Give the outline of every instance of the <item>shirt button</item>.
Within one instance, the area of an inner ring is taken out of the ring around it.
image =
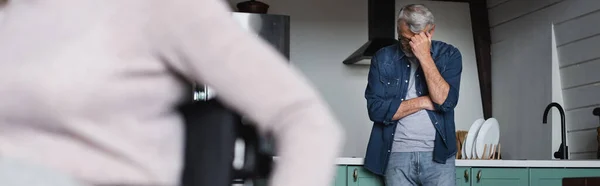
[[[406,83],[408,83],[408,80],[405,80]]]
[[[401,99],[401,101],[404,101],[404,99]]]
[[[389,85],[390,83],[391,82],[386,83]]]
[[[392,151],[390,150],[388,150],[388,153]]]
[[[420,90],[419,93],[420,94],[421,94]]]
[[[417,77],[419,77],[418,73],[416,76]]]
[[[410,67],[410,65],[407,65],[407,67]]]
[[[395,133],[392,133],[392,137],[394,134]]]
[[[435,124],[438,124],[438,122],[435,122]]]

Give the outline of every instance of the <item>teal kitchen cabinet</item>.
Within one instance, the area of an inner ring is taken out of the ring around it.
[[[600,177],[600,169],[596,168],[523,168],[467,167],[456,167],[456,186],[562,186],[562,178],[569,177]],[[384,186],[383,177],[373,174],[359,165],[339,165],[336,169],[335,177],[332,181],[331,186]],[[265,180],[261,180],[256,186],[266,186]]]
[[[527,168],[471,168],[471,185],[474,186],[529,186],[529,173]]]
[[[562,179],[568,177],[568,178],[577,177],[600,177],[600,169],[570,169],[548,168],[530,168],[530,186],[562,186]]]
[[[456,167],[456,186],[508,186],[506,185],[515,186],[529,186],[529,173],[527,168],[482,168],[460,167]]]
[[[341,184],[342,179],[340,173],[341,171],[338,167],[338,177],[337,175],[335,186],[384,186],[384,182],[382,177],[373,174],[361,166],[349,166],[348,165],[346,175],[342,177],[346,178],[345,183]],[[474,176],[471,176],[471,167],[456,167],[456,186],[471,186],[471,180],[475,178]],[[525,184],[527,180],[527,171],[523,171],[525,176]]]
[[[331,185],[334,186],[347,186],[347,166],[337,166],[336,172],[333,185],[332,183]]]
[[[471,184],[471,168],[467,167],[456,167],[456,186],[470,186]]]
[[[373,174],[361,166],[347,166],[347,175],[346,173],[347,186],[384,186],[383,180],[380,176]]]

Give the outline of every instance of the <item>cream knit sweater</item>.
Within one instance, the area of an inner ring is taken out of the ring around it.
[[[2,7],[0,22],[0,157],[16,158],[62,171],[92,185],[177,185],[182,167],[182,119],[174,107],[181,102],[188,91],[176,77],[175,72],[183,75],[191,81],[207,83],[230,106],[256,122],[261,130],[274,132],[278,141],[279,156],[272,181],[273,186],[327,186],[333,177],[335,159],[341,149],[343,134],[337,121],[310,84],[268,45],[255,36],[244,31],[231,19],[228,7],[218,0],[11,0]]]

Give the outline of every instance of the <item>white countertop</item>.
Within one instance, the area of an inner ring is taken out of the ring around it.
[[[456,160],[456,166],[461,167],[543,167],[547,167],[549,168],[554,167],[577,168],[600,168],[600,160]],[[336,163],[339,165],[363,165],[363,158],[355,158],[343,157],[341,158],[337,158]]]

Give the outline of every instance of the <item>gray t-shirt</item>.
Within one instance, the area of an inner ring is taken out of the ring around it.
[[[426,110],[422,110],[404,117],[398,121],[396,130],[394,136],[394,140],[392,150],[394,152],[412,152],[433,151],[435,137],[436,131],[430,118]],[[415,86],[415,74],[419,64],[418,60],[413,58],[409,58],[410,64],[410,75],[408,87],[408,91],[405,98],[407,100],[418,97]]]

